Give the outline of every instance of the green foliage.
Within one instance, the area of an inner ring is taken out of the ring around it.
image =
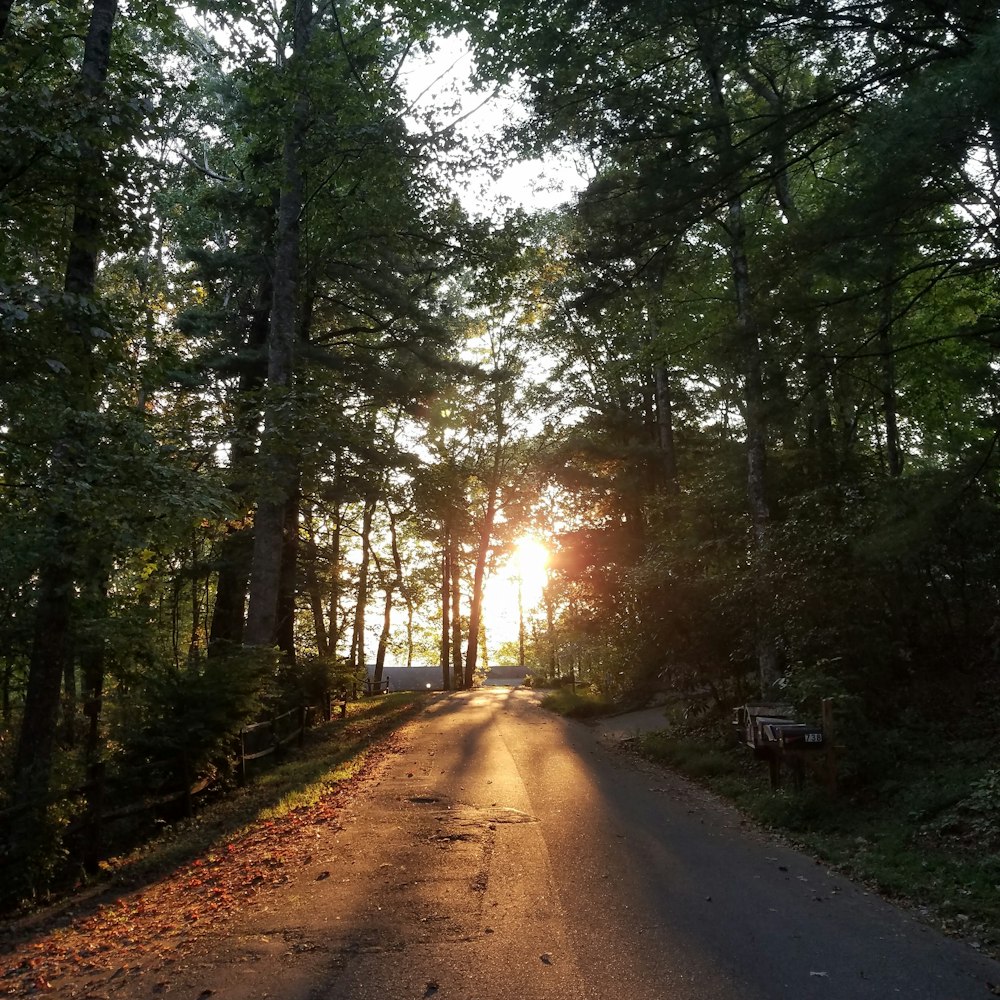
[[[272,690],[277,661],[273,651],[245,649],[219,655],[180,671],[170,668],[148,673],[142,678],[136,714],[122,740],[124,758],[142,775],[147,788],[182,789],[217,766],[224,765],[231,755],[234,738],[242,727],[256,718]]]
[[[947,807],[931,822],[924,826],[925,834],[940,843],[955,845],[970,851],[996,853],[1000,848],[1000,769],[991,769],[977,777],[966,789],[959,791],[952,789],[946,803]]]
[[[563,687],[543,695],[541,703],[543,707],[558,714],[574,718],[591,718],[608,714],[615,706],[590,688],[574,690],[568,687]]]
[[[689,735],[662,732],[646,734],[639,737],[639,742],[642,752],[652,758],[668,764],[697,780],[706,781],[723,779],[737,773],[732,752]]]
[[[9,911],[19,907],[28,907],[41,901],[65,869],[68,857],[65,839],[73,811],[71,804],[63,801],[50,806],[42,815],[35,811],[17,813],[5,819],[2,828],[3,837],[0,843],[0,860],[7,874],[0,889],[0,911]]]
[[[297,658],[295,665],[282,664],[279,669],[277,682],[280,699],[287,704],[300,704],[320,706],[328,694],[337,695],[342,689],[350,693],[355,687],[360,690],[366,674],[362,667],[351,670],[349,663],[342,659],[325,656],[303,656]]]

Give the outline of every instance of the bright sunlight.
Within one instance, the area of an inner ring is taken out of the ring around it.
[[[508,557],[499,564],[496,571],[484,585],[484,611],[489,647],[495,650],[501,642],[517,642],[522,615],[527,619],[541,603],[543,589],[547,581],[548,550],[540,540],[533,536],[522,536]]]

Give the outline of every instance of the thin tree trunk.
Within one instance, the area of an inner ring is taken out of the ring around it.
[[[295,663],[295,621],[298,559],[299,547],[299,519],[301,496],[300,484],[301,474],[297,468],[295,478],[295,483],[286,504],[282,549],[281,571],[276,628],[276,644],[281,651],[285,662],[291,664]]]
[[[450,555],[451,550],[450,535],[447,524],[442,525],[441,572],[441,587],[440,591],[441,611],[441,621],[440,660],[442,672],[444,690],[451,690],[450,659],[450,584],[451,578]]]
[[[457,533],[453,532],[450,539],[451,546],[449,558],[449,565],[451,576],[451,644],[453,677],[457,687],[470,687],[463,674],[461,643],[461,569],[458,551],[458,542]]]
[[[305,584],[308,595],[318,656],[324,657],[329,654],[329,643],[318,571],[318,549],[315,533],[315,520],[311,504],[303,508],[303,527],[305,535],[305,549],[306,557],[304,567]]]
[[[499,474],[499,445],[495,458],[488,490],[487,505],[481,527],[473,581],[473,588],[470,603],[470,616],[464,679],[464,686],[471,689],[478,659],[479,637],[486,563],[492,540],[496,509],[498,489],[497,482]]]
[[[396,517],[390,505],[386,503],[386,511],[388,516],[390,528],[391,548],[393,560],[394,576],[387,584],[385,592],[385,604],[382,628],[380,634],[376,658],[374,680],[376,687],[381,685],[384,665],[390,633],[394,591],[402,585],[402,562],[398,547]]]
[[[395,588],[394,581],[390,581],[386,584],[382,627],[380,631],[373,676],[373,683],[376,690],[380,689],[387,651],[388,641],[390,636],[394,593]]]
[[[98,761],[100,756],[100,724],[103,705],[105,662],[105,642],[99,635],[95,635],[85,644],[80,657],[84,713],[88,720],[88,726],[84,741],[85,759],[89,765]],[[87,598],[93,620],[98,621],[107,616],[109,577],[107,568],[103,567],[92,574]]]
[[[341,583],[341,549],[343,514],[339,501],[335,506],[333,514],[333,530],[330,549],[330,572],[328,623],[330,652],[336,656],[346,629],[346,616],[341,616],[340,611]]]
[[[352,645],[352,669],[366,669],[365,636],[370,564],[371,560],[371,529],[379,495],[376,489],[366,498],[362,525],[362,559],[359,571],[357,601],[355,609],[354,631]]]
[[[414,625],[415,609],[412,599],[407,592],[406,597],[407,618],[406,623],[407,649],[406,664],[407,668],[413,667],[414,651]]]
[[[4,665],[2,679],[2,720],[5,727],[9,727],[11,723],[12,719],[11,687],[13,678],[13,659],[9,656],[4,658]]]
[[[547,680],[554,681],[557,675],[558,665],[557,661],[556,640],[554,626],[554,608],[549,584],[546,584],[543,593],[546,612],[546,623],[548,642],[547,669]]]
[[[656,364],[654,368],[655,388],[655,406],[659,448],[662,458],[663,470],[668,493],[676,495],[679,491],[679,485],[674,436],[672,403],[668,373],[664,365]]]
[[[75,658],[69,655],[65,660],[64,667],[62,707],[62,740],[65,746],[71,748],[77,745],[77,712],[79,702]]]

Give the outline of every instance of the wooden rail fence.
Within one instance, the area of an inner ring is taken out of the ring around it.
[[[106,763],[102,760],[91,764],[83,784],[70,792],[46,801],[46,808],[61,802],[82,801],[82,809],[66,829],[66,844],[87,869],[93,871],[104,857],[107,844],[106,825],[138,815],[167,811],[172,806],[174,812],[188,817],[193,813],[196,798],[216,785],[216,777],[197,777],[191,773],[184,753],[177,760],[153,762],[146,767],[150,770],[165,766],[175,768],[179,765],[183,776],[183,787],[160,794],[147,795],[120,807],[106,810],[109,780]],[[301,705],[241,729],[235,741],[234,752],[236,772],[241,784],[247,780],[247,763],[274,755],[277,760],[292,742],[302,746],[307,729],[316,722],[317,711],[314,706]],[[0,837],[5,838],[11,824],[20,816],[38,807],[38,803],[23,803],[0,811]],[[323,707],[323,716],[329,721],[332,708],[329,697]]]

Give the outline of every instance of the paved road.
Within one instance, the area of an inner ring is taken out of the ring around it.
[[[192,997],[211,989],[213,1000],[273,997],[285,1000],[390,1000],[434,997],[438,1000],[592,1000],[623,997],[632,1000],[887,1000],[989,1000],[987,982],[1000,983],[1000,967],[813,863],[742,825],[739,816],[684,782],[602,745],[593,729],[540,711],[530,691],[489,689],[440,697],[407,731],[405,750],[386,761],[376,782],[356,803],[343,829],[319,839],[312,866],[209,944],[210,950],[188,974]],[[180,982],[169,992],[184,995]]]

